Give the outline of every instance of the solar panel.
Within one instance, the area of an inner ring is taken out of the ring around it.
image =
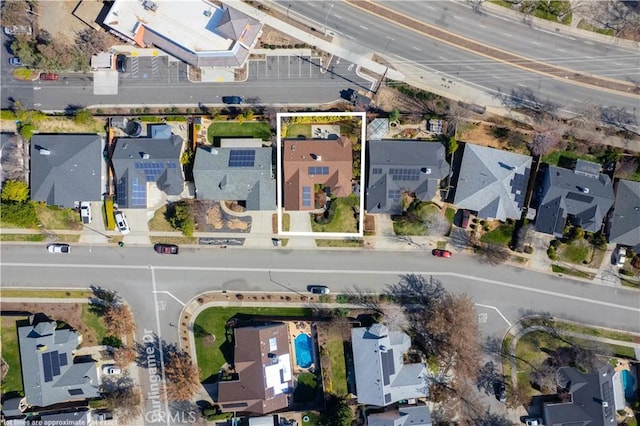
[[[172,169],[176,169],[178,168],[178,164],[177,162],[169,161],[167,163],[167,168]]]
[[[82,389],[69,389],[68,391],[70,395],[82,395],[83,393]]]
[[[132,179],[132,186],[131,205],[137,207],[146,207],[146,183],[140,184],[137,177]]]
[[[150,162],[137,161],[135,164],[135,168],[144,172],[146,181],[149,182],[153,182],[157,181],[158,177],[164,172],[165,168],[164,163],[152,161]]]
[[[303,186],[302,191],[303,202],[303,206],[308,207],[312,206],[311,205],[311,192],[310,187],[306,186]]]
[[[60,366],[66,366],[68,362],[67,359],[67,354],[65,353],[60,353],[59,356],[59,362]]]
[[[127,207],[128,205],[127,192],[128,194],[126,181],[124,179],[120,179],[117,184],[116,187],[116,200],[117,204],[121,207]]]
[[[372,174],[375,175],[383,174],[382,173],[382,168],[373,168],[372,170]]]
[[[230,153],[228,167],[254,167],[255,161],[255,150],[231,150]]]
[[[394,168],[389,170],[393,181],[415,181],[419,180],[420,170],[418,169]]]
[[[328,175],[329,173],[329,167],[325,166],[319,167],[321,166],[316,167],[312,166],[313,167],[308,167],[308,174],[311,175]]]
[[[401,195],[401,191],[396,189],[392,189],[388,190],[388,198],[392,199],[393,201],[397,203],[400,202]]]
[[[51,359],[50,355],[52,355],[48,352],[42,354],[43,367],[44,379],[45,382],[49,382],[53,380],[52,370],[51,365]]]
[[[60,375],[59,355],[57,351],[54,351],[50,353],[51,366],[52,370],[52,375],[55,377]]]

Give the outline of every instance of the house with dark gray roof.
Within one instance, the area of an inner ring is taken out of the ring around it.
[[[454,179],[455,189],[454,204],[461,208],[477,212],[478,218],[505,220],[509,218],[518,220],[522,215],[531,168],[532,157],[506,151],[469,143],[465,143],[461,164],[459,170]]]
[[[614,200],[613,186],[609,176],[600,173],[600,165],[579,160],[573,170],[552,166],[548,166],[543,175],[535,224],[536,231],[556,236],[561,238],[567,219],[573,226],[578,226],[589,232],[598,232],[602,227],[603,221],[612,205]]]
[[[430,426],[433,424],[431,419],[429,407],[425,405],[420,405],[418,406],[399,406],[394,409],[380,413],[371,414],[367,416],[367,422],[368,426]]]
[[[438,142],[432,142],[408,140],[384,140],[380,141],[369,141],[368,146],[368,176],[365,200],[366,209],[370,213],[381,213],[398,214],[402,213],[401,196],[403,192],[413,193],[419,200],[428,201],[434,198],[438,191],[440,180],[449,175],[450,167],[445,158],[446,151],[444,145]]]
[[[614,371],[610,365],[597,372],[583,374],[578,368],[568,367],[561,367],[557,373],[557,382],[560,394],[569,395],[560,402],[554,402],[544,403],[543,407],[544,425],[601,426],[615,424],[616,413],[615,400],[615,388],[612,380]]]
[[[234,329],[233,373],[231,379],[218,382],[218,395],[217,402],[223,412],[238,412],[260,414],[264,414],[283,409],[289,406],[289,396],[293,389],[292,361],[289,349],[289,334],[287,325],[283,323],[271,323]]]
[[[76,207],[81,201],[100,201],[106,189],[106,177],[103,177],[103,160],[104,138],[96,134],[38,134],[32,136],[30,151],[31,160],[30,169],[31,200],[44,202],[48,205],[53,205],[68,208]]]
[[[271,147],[249,148],[210,148],[197,148],[193,169],[193,174],[197,198],[201,200],[236,201],[242,202],[247,210],[275,210],[276,204],[276,184],[272,162],[273,151]]]
[[[120,208],[146,208],[149,185],[156,185],[159,190],[170,196],[176,196],[182,194],[184,187],[184,180],[180,159],[183,147],[183,139],[179,136],[171,133],[168,125],[150,126],[150,137],[132,138],[118,138],[111,160],[113,165],[116,183],[116,202]]]
[[[44,407],[60,403],[83,400],[100,397],[96,361],[80,362],[74,359],[74,352],[82,340],[82,336],[74,330],[68,329],[57,329],[56,321],[39,321],[32,318],[30,324],[18,327],[18,338],[24,390],[27,405],[34,407]]]
[[[619,180],[616,185],[616,193],[614,206],[609,233],[609,240],[624,246],[632,247],[636,253],[640,252],[640,182],[625,180]]]
[[[389,331],[385,325],[377,323],[368,328],[362,327],[351,329],[351,336],[358,403],[374,405],[383,407],[401,400],[428,396],[428,388],[426,367],[423,363],[407,364],[403,363],[403,354],[407,352],[411,345],[410,337],[405,333],[398,331]]]

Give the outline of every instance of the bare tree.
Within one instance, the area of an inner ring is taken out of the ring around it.
[[[487,243],[482,243],[474,247],[476,252],[479,256],[482,261],[489,264],[493,265],[497,265],[503,263],[508,260],[510,255],[508,250],[505,246],[497,244]]]
[[[190,400],[195,393],[200,389],[199,372],[193,363],[189,354],[184,351],[174,349],[169,352],[164,366],[165,378],[165,385],[167,394],[167,398],[171,401],[185,401]]]
[[[79,49],[86,54],[91,55],[106,51],[108,50],[112,41],[108,33],[91,28],[87,28],[76,33],[75,43],[78,49]]]
[[[458,250],[463,250],[474,245],[474,240],[471,234],[463,229],[455,227],[451,231],[449,238],[450,243]]]
[[[130,364],[136,361],[138,355],[136,349],[128,346],[123,346],[118,348],[114,351],[114,355],[113,357],[116,365],[123,369],[127,368]]]
[[[530,377],[531,382],[535,383],[538,387],[542,393],[546,394],[553,393],[556,389],[556,380],[557,366],[556,366],[549,362],[549,360],[545,360],[543,363],[532,371]]]
[[[0,13],[2,26],[9,26],[16,25],[21,26],[26,25],[30,25],[33,18],[32,14],[30,13],[30,6],[28,2],[23,0],[7,0],[2,3],[1,15]]]
[[[25,140],[19,135],[13,135],[5,145],[2,150],[2,162],[0,165],[1,172],[0,181],[8,180],[26,181],[28,170],[28,155]]]
[[[530,146],[531,153],[536,156],[540,156],[546,154],[550,152],[556,147],[557,147],[561,139],[560,135],[553,131],[548,130],[546,131],[536,132],[533,137],[532,142]]]
[[[640,160],[638,157],[630,156],[623,156],[618,163],[615,172],[615,176],[625,178],[639,170],[640,170]]]
[[[390,331],[407,331],[410,327],[410,323],[402,307],[396,304],[392,303],[388,303],[381,305],[384,321]]]
[[[141,397],[140,389],[129,379],[120,383],[115,383],[103,382],[101,392],[108,407],[113,410],[120,421],[128,422],[142,414]]]
[[[357,304],[376,313],[382,313],[380,301],[380,297],[374,292],[362,288],[355,285],[352,290],[347,290],[346,294],[347,294],[351,303]]]
[[[135,330],[135,322],[132,314],[129,308],[124,305],[108,305],[104,310],[103,318],[110,334],[118,337],[132,334]]]
[[[422,218],[422,223],[424,224],[427,236],[434,236],[438,237],[446,235],[448,233],[451,226],[447,219],[441,213],[437,212],[430,212],[425,214]]]
[[[422,275],[409,274],[402,276],[399,283],[387,286],[387,294],[391,296],[410,314],[416,311],[423,312],[427,315],[436,308],[438,304],[447,293],[440,281],[432,277],[426,278]]]

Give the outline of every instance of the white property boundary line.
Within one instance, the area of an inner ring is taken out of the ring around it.
[[[333,237],[344,238],[363,237],[364,233],[364,196],[365,156],[366,134],[366,112],[302,112],[298,113],[277,113],[277,203],[278,225],[278,235],[289,236]],[[283,203],[283,162],[281,127],[281,118],[304,117],[310,117],[359,117],[361,120],[361,134],[360,138],[361,142],[360,180],[359,213],[359,232],[355,233],[313,232],[301,232],[283,231],[282,227],[284,210]]]

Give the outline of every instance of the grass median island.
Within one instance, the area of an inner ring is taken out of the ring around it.
[[[231,343],[225,334],[225,327],[228,320],[238,314],[279,317],[303,317],[312,315],[312,310],[308,308],[274,308],[252,307],[213,307],[204,310],[195,318],[193,329],[199,371],[201,381],[214,381],[220,369],[226,362],[224,352]],[[265,304],[270,302],[266,300]]]

